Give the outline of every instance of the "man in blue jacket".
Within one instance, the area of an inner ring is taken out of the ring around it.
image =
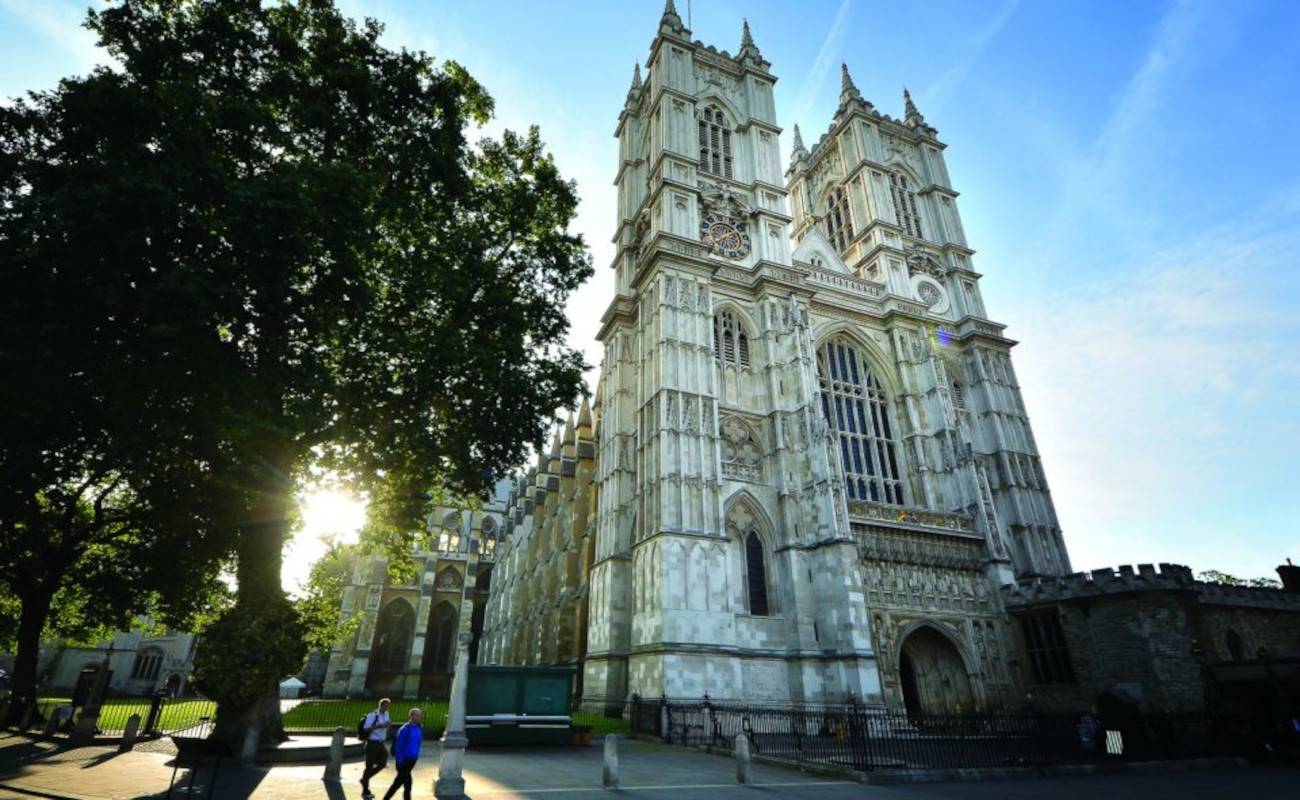
[[[412,772],[419,757],[422,744],[422,711],[418,708],[410,708],[408,722],[399,729],[392,751],[395,759],[397,776],[385,795],[383,800],[391,800],[399,787],[402,787],[404,800],[411,800]]]

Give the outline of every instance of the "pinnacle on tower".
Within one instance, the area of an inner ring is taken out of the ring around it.
[[[841,111],[850,104],[856,102],[868,108],[872,108],[872,104],[864,99],[855,84],[850,73],[846,63],[842,61],[841,68],[841,84],[840,105]]]
[[[905,105],[905,123],[915,128],[920,128],[933,134],[936,130],[926,122],[924,117],[919,111],[912,99],[908,91],[904,86],[903,93]]]
[[[640,89],[642,85],[642,78],[638,60],[634,65],[634,73],[632,81],[632,89]]]
[[[593,422],[591,409],[587,399],[584,397],[581,403],[577,423],[578,427],[580,431],[585,429],[590,436]]]
[[[794,124],[793,135],[794,139],[793,148],[793,152],[807,152],[801,134],[798,124]]]
[[[570,445],[576,442],[576,436],[575,417],[572,411],[568,416],[564,432],[563,439],[564,446]]]
[[[557,425],[555,429],[553,438],[549,454],[553,459],[560,455],[562,442],[561,435],[561,428]]]
[[[809,157],[809,153],[804,144],[798,124],[794,124],[793,139],[793,145],[791,153],[791,159],[789,171],[793,171]]]
[[[741,47],[737,54],[738,59],[743,60],[747,58],[751,58],[755,61],[762,61],[761,54],[753,39],[748,23],[747,19],[743,21],[742,34],[742,40]]]
[[[674,0],[667,0],[661,19],[660,24],[661,30],[667,28],[675,32],[683,32],[685,28],[675,6]]]

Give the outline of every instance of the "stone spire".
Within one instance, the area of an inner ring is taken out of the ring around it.
[[[625,100],[625,108],[629,109],[633,107],[641,94],[642,84],[639,61],[635,63],[632,81]]]
[[[679,15],[675,6],[674,0],[667,0],[660,22],[660,30],[662,31],[666,29],[676,33],[684,33],[686,30]]]
[[[846,63],[842,62],[841,67],[841,80],[840,109],[842,110],[855,103],[860,104],[868,108],[872,107],[871,103],[864,100],[853,80]]]
[[[742,41],[740,49],[737,54],[737,59],[743,63],[748,63],[761,69],[765,70],[770,67],[770,63],[763,59],[759,49],[755,43],[750,30],[747,20],[744,20],[742,30]]]
[[[914,128],[918,128],[933,134],[936,130],[927,123],[913,101],[908,90],[904,87],[903,92],[903,96],[905,104],[905,116],[904,120],[906,124]]]
[[[793,130],[793,145],[791,153],[791,159],[788,173],[798,170],[803,163],[809,157],[809,153],[804,144],[798,124],[796,123]]]
[[[592,411],[587,399],[584,397],[581,403],[577,421],[578,431],[580,438],[590,438],[592,434],[593,424]]]

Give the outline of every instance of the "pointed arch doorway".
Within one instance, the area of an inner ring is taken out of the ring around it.
[[[899,674],[905,708],[909,714],[937,715],[970,713],[976,710],[974,696],[964,660],[951,640],[929,625],[922,625],[906,636],[900,649]]]

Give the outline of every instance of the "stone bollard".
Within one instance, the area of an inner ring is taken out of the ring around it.
[[[122,741],[119,748],[119,752],[128,752],[133,749],[137,736],[141,720],[140,714],[132,714],[128,719],[123,734]]]
[[[618,735],[610,733],[605,736],[604,743],[604,756],[602,780],[602,786],[606,789],[619,789]]]
[[[240,755],[240,762],[241,766],[251,766],[255,763],[260,737],[260,726],[254,725],[247,730],[244,738]]]
[[[42,731],[42,735],[46,737],[52,737],[57,731],[64,718],[71,716],[71,707],[58,707],[52,711]]]
[[[337,782],[341,779],[341,771],[346,733],[344,727],[336,727],[332,739],[329,752],[329,760],[325,769],[323,780]]]
[[[25,708],[19,724],[19,728],[20,732],[25,733],[29,730],[32,724],[34,715],[36,711],[36,704],[33,702],[28,704]]]
[[[749,739],[742,733],[737,735],[735,740],[736,778],[738,784],[747,785],[752,784],[752,764]]]

